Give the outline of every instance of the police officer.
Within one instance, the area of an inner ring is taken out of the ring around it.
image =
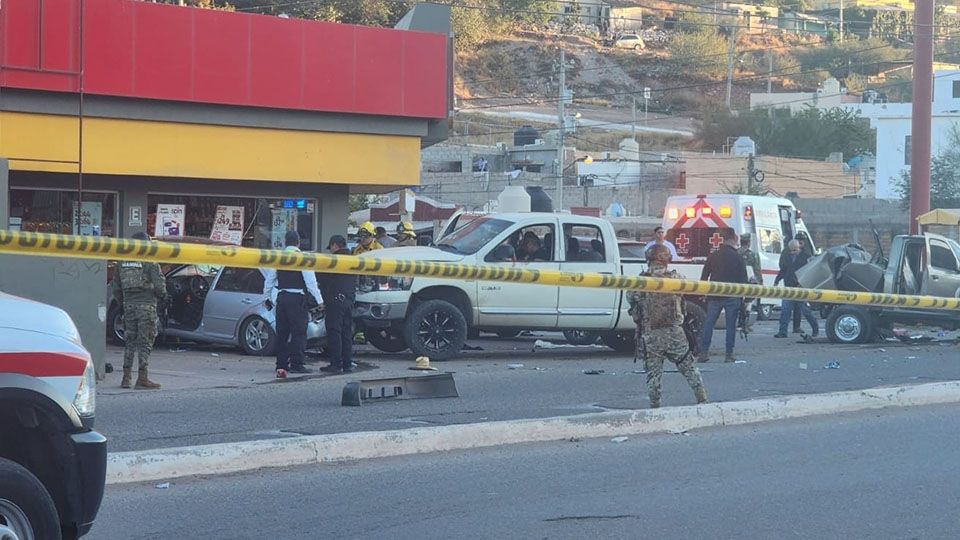
[[[331,365],[321,369],[321,371],[350,373],[355,366],[352,361],[353,328],[352,313],[357,287],[357,276],[345,274],[319,273],[319,284],[322,294],[326,301],[325,318],[325,325],[327,332],[327,348]],[[346,248],[346,239],[340,235],[332,235],[327,248],[333,255],[351,255]]]
[[[357,235],[359,240],[358,244],[353,250],[351,254],[355,255],[384,248],[376,239],[376,231],[374,225],[369,221],[363,223],[359,228]]]
[[[157,263],[130,261],[119,261],[116,274],[112,284],[112,291],[123,307],[125,345],[121,388],[131,388],[131,374],[134,356],[138,356],[138,375],[135,385],[135,389],[158,389],[162,386],[148,379],[148,362],[158,330],[158,301],[166,296],[165,280]],[[150,240],[146,233],[138,232],[131,237],[136,240],[145,241]]]
[[[643,357],[651,409],[661,406],[662,373],[664,361],[668,360],[676,364],[679,372],[683,374],[693,391],[698,403],[707,403],[707,394],[683,327],[685,315],[683,296],[672,294],[638,292],[630,296],[631,312],[638,327],[637,353]],[[649,269],[648,276],[677,279],[682,277],[674,270],[668,270],[671,254],[668,247],[661,244],[653,244],[645,253]]]
[[[316,276],[314,272],[266,269],[264,273],[264,295],[271,299],[275,293],[277,347],[276,372],[277,378],[286,378],[288,372],[295,373],[307,373],[311,371],[304,366],[309,300],[306,295],[310,295],[317,305],[323,304],[323,298],[317,286]],[[300,237],[297,231],[291,230],[285,234],[285,252],[299,252]]]
[[[416,246],[417,244],[416,234],[411,222],[402,222],[396,227],[397,241],[393,247],[412,246]]]

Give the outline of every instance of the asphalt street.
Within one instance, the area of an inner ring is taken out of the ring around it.
[[[483,351],[464,352],[462,359],[434,364],[442,370],[455,372],[460,398],[371,403],[359,408],[340,407],[341,388],[348,380],[400,374],[418,375],[405,367],[412,364],[408,354],[389,355],[366,348],[359,358],[382,367],[356,376],[335,376],[284,384],[254,384],[239,387],[142,391],[103,395],[119,382],[116,372],[102,384],[98,404],[97,428],[109,438],[111,452],[330,433],[395,429],[413,427],[567,415],[648,406],[642,364],[633,364],[632,356],[618,355],[605,348],[532,350],[536,336],[513,339],[487,338],[469,341]],[[960,379],[957,344],[927,344],[916,346],[893,343],[852,346],[797,343],[796,339],[774,340],[774,323],[759,323],[749,341],[738,341],[739,364],[710,363],[700,364],[711,400],[729,401],[791,394],[851,390],[887,385]],[[683,377],[674,372],[664,376],[664,405],[695,403]],[[259,359],[264,374],[273,372],[270,359]],[[839,369],[823,369],[826,364],[839,361]],[[509,369],[508,364],[524,364],[520,369]],[[152,366],[159,369],[164,361],[157,359]],[[605,372],[597,375],[585,375],[590,370]]]
[[[524,445],[259,472],[250,474],[176,480],[168,484],[110,485],[91,540],[170,538],[245,539],[391,538],[396,539],[483,538],[581,539],[585,538],[850,539],[956,539],[956,486],[960,484],[960,450],[952,435],[960,431],[960,405],[885,410],[634,438],[618,443],[605,439]]]

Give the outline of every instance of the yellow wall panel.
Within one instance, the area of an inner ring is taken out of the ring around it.
[[[282,130],[94,118],[85,118],[84,124],[83,172],[105,174],[328,183],[407,185],[419,183],[419,138],[413,137]],[[3,113],[0,117],[0,155],[11,158],[11,168],[21,168],[31,160],[60,160],[67,156],[75,158],[78,141],[75,118],[42,115]],[[29,170],[50,170],[28,166]]]

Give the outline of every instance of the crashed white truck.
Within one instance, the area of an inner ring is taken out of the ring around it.
[[[950,298],[960,298],[960,243],[935,234],[894,236],[889,261],[884,255],[879,237],[875,232],[876,251],[872,256],[859,245],[853,244],[831,248],[811,260],[796,273],[803,288],[910,295],[921,295]],[[834,343],[865,343],[885,334],[892,334],[894,324],[926,324],[948,329],[960,328],[960,314],[952,310],[925,309],[902,306],[875,307],[852,305],[824,305],[820,311],[826,318],[826,331],[828,339]]]
[[[494,332],[504,336],[517,334],[522,330],[539,330],[599,333],[604,344],[620,352],[632,352],[634,328],[627,298],[621,290],[486,281],[398,277],[387,279],[363,278],[353,315],[370,343],[383,351],[398,352],[409,349],[416,355],[438,360],[451,358],[460,352],[468,336],[480,330]],[[417,261],[432,261],[528,269],[635,276],[645,269],[644,261],[621,259],[614,229],[608,221],[599,218],[553,213],[505,213],[485,215],[463,224],[455,218],[446,224],[435,246],[393,248],[367,253],[361,256]],[[542,245],[535,260],[522,262],[517,251],[518,240],[535,235]]]

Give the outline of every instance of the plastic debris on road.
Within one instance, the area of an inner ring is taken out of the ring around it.
[[[619,436],[611,439],[610,442],[617,443],[621,443],[627,441],[629,438],[625,436]]]
[[[220,354],[218,353],[211,353],[211,356],[214,357],[220,357]]]
[[[172,353],[181,353],[186,352],[190,349],[188,349],[184,347],[179,347],[170,349],[171,354]]]
[[[808,368],[808,364],[806,363],[800,363],[799,365],[799,369],[803,370],[807,370]]]
[[[737,360],[733,363],[736,364],[745,364],[748,363],[744,360]]]
[[[171,484],[169,483],[171,482],[165,482],[157,484],[156,484],[155,488],[160,489],[169,489]]]
[[[520,363],[515,363],[511,364],[507,364],[507,368],[513,370],[520,369],[524,368],[524,364]]]
[[[841,364],[837,361],[833,361],[831,362],[830,362],[824,366],[824,369],[839,369]]]
[[[539,349],[548,349],[571,348],[595,348],[602,349],[607,348],[603,345],[596,344],[582,345],[562,344],[558,344],[538,339],[534,343],[534,350]]]
[[[886,349],[885,348],[881,348],[877,350],[880,352],[886,352]]]
[[[668,432],[669,434],[678,435],[686,435],[688,434],[686,429],[680,428],[669,429]]]
[[[915,356],[908,356],[905,358],[912,360],[917,359],[917,357]]]
[[[600,369],[598,370],[594,369],[596,370],[583,370],[582,373],[586,375],[600,375],[605,373],[605,370]]]

